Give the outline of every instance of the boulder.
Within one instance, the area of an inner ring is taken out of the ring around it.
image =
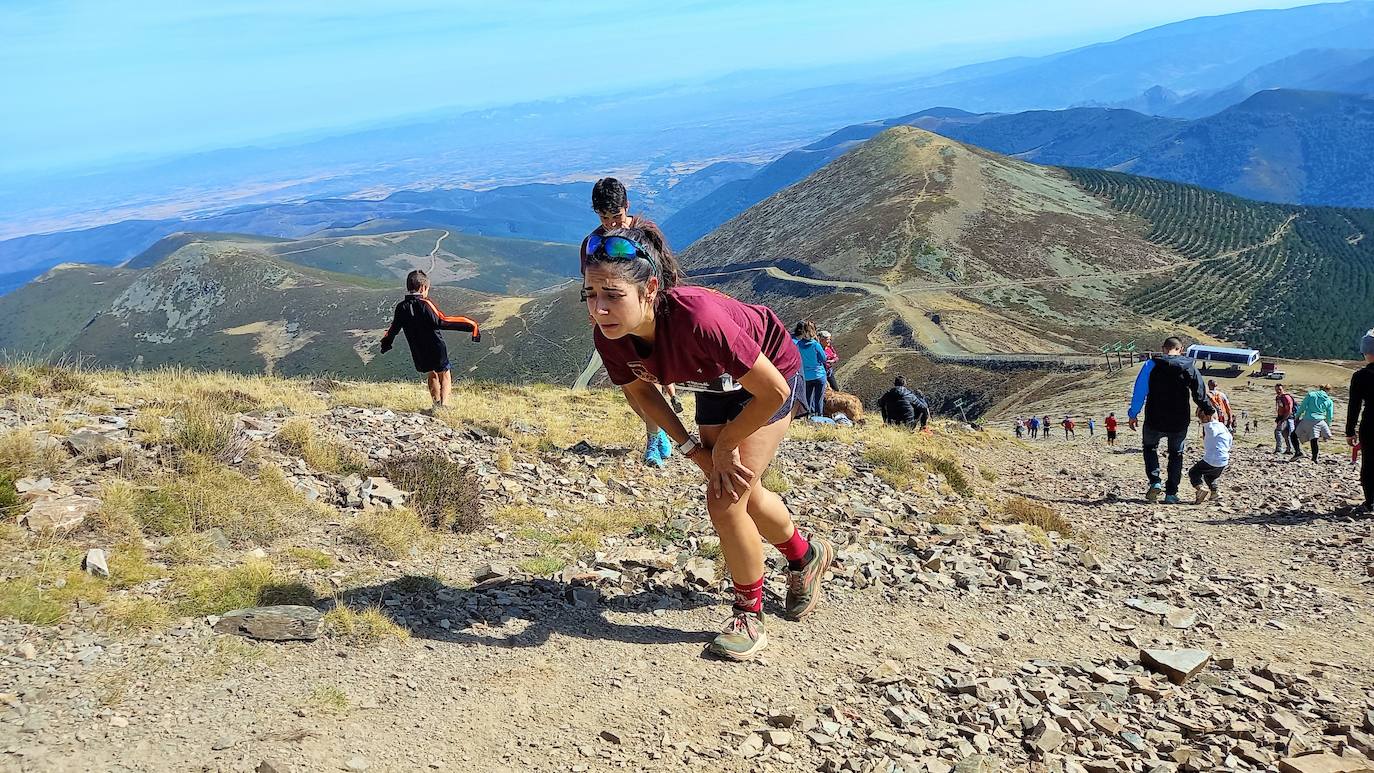
[[[29,511],[19,518],[19,522],[32,531],[68,531],[82,524],[87,517],[99,509],[101,501],[95,498],[75,496],[69,496],[51,499],[41,499],[33,503]]]

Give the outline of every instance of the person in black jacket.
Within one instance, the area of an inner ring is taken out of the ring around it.
[[[1182,475],[1184,446],[1193,412],[1190,400],[1199,407],[1212,405],[1205,386],[1192,359],[1183,355],[1183,343],[1178,337],[1169,337],[1162,345],[1162,354],[1156,354],[1144,363],[1136,380],[1128,416],[1128,424],[1133,431],[1137,428],[1139,413],[1144,409],[1144,427],[1142,433],[1143,459],[1150,485],[1146,495],[1148,501],[1155,502],[1163,492],[1165,504],[1179,503],[1177,495]],[[1168,462],[1167,479],[1161,484],[1158,445],[1165,438],[1168,442],[1167,448]]]
[[[427,383],[435,409],[446,406],[451,388],[450,364],[446,345],[440,333],[441,330],[457,330],[471,333],[472,342],[480,341],[479,323],[466,317],[444,315],[428,297],[430,285],[426,272],[417,269],[408,273],[406,280],[407,295],[396,307],[392,321],[380,342],[381,353],[386,353],[392,348],[396,334],[404,330],[416,371],[427,374]]]
[[[906,387],[906,381],[902,375],[895,378],[894,386],[881,396],[878,401],[880,412],[885,423],[919,427],[924,429],[929,417],[928,404]]]
[[[1348,443],[1352,446],[1358,446],[1362,454],[1360,476],[1364,496],[1363,511],[1366,515],[1374,514],[1374,328],[1362,337],[1361,350],[1366,365],[1352,375],[1345,431]]]

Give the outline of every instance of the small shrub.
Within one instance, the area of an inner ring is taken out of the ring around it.
[[[349,531],[348,539],[366,551],[384,559],[399,559],[407,556],[418,547],[426,535],[426,528],[414,511],[407,509],[375,510],[362,513],[354,521]]]
[[[986,481],[990,483],[995,483],[999,478],[998,473],[991,468],[979,466],[979,475]]]
[[[8,471],[0,470],[0,523],[16,520],[22,509],[22,503],[16,488],[14,478]]]
[[[837,478],[846,478],[854,476],[854,472],[850,465],[842,461],[836,463],[832,469],[832,475]]]
[[[411,493],[406,504],[431,528],[466,533],[476,532],[485,524],[481,485],[472,470],[449,459],[446,455],[437,452],[404,456],[389,460],[381,466],[381,474],[397,487]]]
[[[889,446],[875,446],[866,450],[864,454],[865,460],[874,465],[876,474],[894,488],[903,488],[911,484],[914,466],[910,455],[897,448]]]
[[[113,480],[104,485],[100,494],[101,505],[94,518],[96,528],[102,534],[119,541],[131,542],[141,537],[142,533],[137,516],[141,496],[141,492],[130,482],[123,480]]]
[[[723,558],[723,550],[719,542],[703,542],[698,545],[696,552],[698,556],[711,560],[718,560]]]
[[[1003,520],[1007,522],[1024,524],[1035,527],[1045,532],[1056,532],[1065,537],[1071,536],[1074,532],[1072,524],[1055,511],[1044,504],[1032,501],[1022,497],[1013,497],[1002,504]]]
[[[280,604],[314,604],[315,593],[310,587],[281,575],[267,560],[253,559],[233,568],[186,567],[174,573],[170,591],[177,613],[188,616],[218,615],[231,610],[257,606]]]
[[[410,637],[409,631],[397,625],[377,606],[371,606],[357,612],[346,606],[339,605],[325,614],[323,621],[326,635],[330,637],[355,646],[369,646],[376,645],[387,639],[403,641]]]
[[[775,493],[781,494],[787,492],[791,487],[791,483],[787,476],[776,469],[777,468],[770,467],[764,473],[761,482],[765,488]]]
[[[502,448],[496,459],[495,465],[498,470],[502,472],[510,472],[514,466],[514,461],[508,449]]]
[[[241,389],[229,387],[230,388],[200,388],[193,390],[193,394],[201,402],[216,409],[233,413],[243,413],[262,407],[262,400],[255,395]]]

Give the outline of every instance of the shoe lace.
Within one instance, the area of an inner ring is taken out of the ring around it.
[[[751,639],[756,638],[756,619],[753,614],[744,611],[736,610],[735,614],[727,624],[726,629],[726,633],[744,633]]]

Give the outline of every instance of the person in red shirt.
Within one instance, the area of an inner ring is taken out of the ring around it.
[[[780,498],[761,484],[762,475],[773,459],[794,415],[804,413],[801,358],[779,316],[767,307],[747,304],[710,289],[685,286],[674,256],[650,233],[638,228],[615,228],[588,240],[582,264],[583,294],[594,325],[594,342],[611,380],[641,412],[668,432],[682,456],[694,462],[707,478],[706,505],[734,585],[734,606],[730,621],[708,647],[711,653],[733,660],[751,660],[767,643],[762,607],[764,560],[760,536],[776,547],[788,562],[787,618],[800,621],[814,611],[822,595],[821,580],[833,561],[834,549],[826,539],[804,537]],[[697,392],[695,416],[702,437],[693,437],[657,389],[660,383],[674,383]]]
[[[1107,433],[1107,444],[1114,447],[1117,436],[1117,430],[1118,422],[1113,411],[1104,421],[1104,425]]]

